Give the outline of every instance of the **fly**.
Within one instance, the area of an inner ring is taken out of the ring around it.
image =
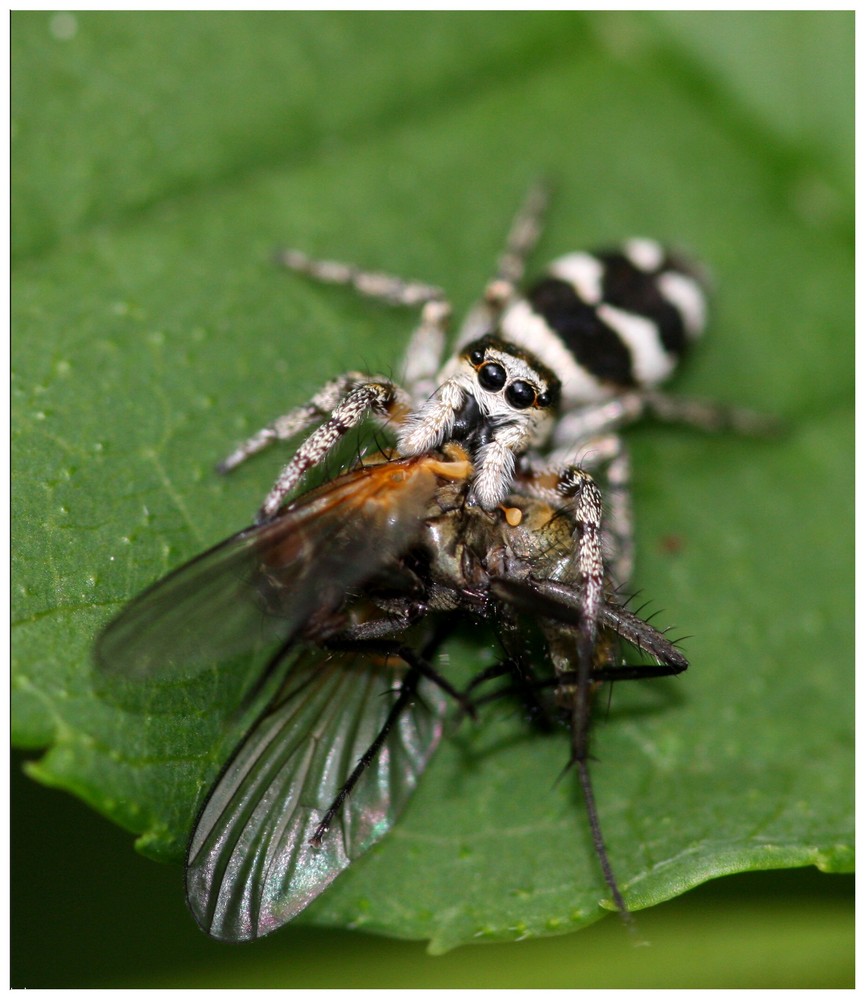
[[[603,681],[676,674],[688,663],[663,634],[617,603],[605,590],[600,552],[601,495],[588,473],[561,484],[557,504],[513,493],[506,507],[490,512],[468,502],[472,468],[462,447],[452,443],[440,452],[402,459],[383,454],[350,470],[287,506],[276,517],[239,533],[181,568],[135,599],[101,634],[95,654],[105,675],[140,679],[184,675],[252,648],[266,633],[272,650],[262,674],[282,677],[277,693],[249,730],[209,794],[191,837],[187,860],[187,899],[202,929],[221,940],[249,940],[271,932],[298,914],[394,824],[441,739],[449,704],[475,715],[475,704],[503,693],[479,695],[495,675],[510,678],[509,689],[541,703],[550,690],[568,717],[572,740],[571,763],[578,769],[602,870],[618,909],[626,908],[605,851],[588,770],[588,728],[592,688]],[[497,669],[485,671],[461,694],[436,670],[433,657],[453,621],[471,618],[492,624],[508,654]],[[533,663],[511,637],[537,622],[546,648],[543,662]],[[657,663],[629,667],[612,658],[610,637],[622,639],[652,656]]]

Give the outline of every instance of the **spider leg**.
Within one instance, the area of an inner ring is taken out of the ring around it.
[[[648,415],[661,422],[689,427],[708,433],[732,432],[753,437],[770,437],[781,432],[782,426],[777,419],[747,409],[727,406],[703,400],[679,397],[650,389],[624,392],[609,400],[569,410],[562,415],[554,430],[552,441],[554,447],[577,446],[584,441],[624,427]]]
[[[582,406],[566,410],[557,422],[554,428],[551,441],[552,447],[564,455],[569,448],[573,458],[576,450],[582,447],[584,443],[618,430],[639,420],[646,413],[646,402],[644,394],[634,391],[628,391],[602,402]]]
[[[498,259],[496,274],[487,284],[483,299],[471,308],[461,327],[456,346],[458,348],[484,335],[493,329],[504,307],[516,295],[516,287],[524,277],[526,261],[536,245],[543,229],[543,217],[549,197],[549,188],[541,179],[531,185],[523,202],[513,220],[506,241],[505,248]]]
[[[369,271],[348,263],[313,258],[301,251],[293,249],[284,249],[277,252],[276,257],[277,262],[288,269],[304,274],[320,282],[350,286],[364,296],[382,301],[394,306],[411,307],[423,306],[430,301],[445,299],[445,293],[437,286],[412,279],[406,279],[383,272]]]
[[[645,411],[659,421],[691,427],[709,433],[731,432],[752,437],[771,437],[779,434],[783,429],[782,423],[776,418],[743,408],[723,405],[703,400],[678,397],[655,391],[648,391],[643,394]]]
[[[633,572],[634,562],[634,526],[631,496],[631,464],[630,453],[624,440],[619,434],[609,433],[582,442],[579,446],[562,446],[541,459],[531,455],[528,460],[542,483],[573,465],[592,473],[601,486],[605,502],[605,513],[603,527],[603,546],[606,572],[612,589],[619,590],[628,585]],[[548,488],[535,494],[550,502],[555,498],[557,490]]]
[[[230,472],[250,457],[263,450],[273,442],[288,440],[317,423],[326,419],[354,388],[366,382],[385,383],[389,381],[383,376],[371,376],[358,372],[348,372],[331,380],[305,404],[294,408],[259,430],[237,446],[217,467],[217,471],[224,474]]]
[[[624,393],[610,400],[564,413],[556,425],[552,437],[553,449],[547,457],[548,465],[554,469],[570,461],[590,470],[602,480],[607,504],[604,530],[606,565],[612,585],[616,589],[629,585],[634,565],[634,527],[631,498],[631,465],[628,449],[618,430],[646,415],[667,423],[684,425],[708,433],[731,431],[745,435],[767,437],[781,430],[779,421],[748,410],[723,406],[700,400],[680,398],[652,390]]]
[[[547,207],[550,193],[548,183],[539,179],[531,185],[510,227],[505,248],[498,261],[497,271],[494,281],[504,281],[515,287],[523,278],[527,259],[535,247],[543,229],[543,217]]]
[[[635,545],[631,489],[631,467],[630,454],[624,440],[619,435],[609,435],[605,442],[610,448],[601,471],[606,483],[605,495],[606,511],[603,533],[607,573],[611,587],[615,590],[620,590],[628,585],[633,574]]]
[[[298,250],[286,249],[278,252],[276,259],[283,266],[325,283],[347,285],[366,297],[399,307],[422,308],[421,320],[412,335],[406,349],[403,368],[403,383],[416,403],[428,397],[436,387],[435,377],[442,364],[447,329],[452,310],[443,290],[435,285],[382,272],[369,271],[348,263],[315,259]]]
[[[346,434],[359,425],[371,414],[384,421],[391,420],[399,424],[411,404],[408,395],[401,387],[386,379],[366,378],[350,387],[323,423],[307,437],[281,472],[261,506],[259,516],[262,521],[274,515],[284,500],[309,470],[323,461],[333,448]]]
[[[542,500],[570,517],[567,488],[575,473],[580,470],[601,479],[604,515],[601,526],[602,552],[606,582],[609,588],[617,590],[630,579],[633,557],[632,520],[630,490],[630,463],[628,451],[619,436],[610,435],[603,439],[597,439],[578,451],[573,447],[558,449],[544,456],[532,450],[519,457],[514,481],[517,494]]]
[[[582,469],[572,466],[559,473],[557,491],[567,502],[566,511],[574,522],[575,553],[571,569],[572,582],[579,587],[579,621],[577,645],[578,681],[575,691],[572,720],[572,752],[575,763],[588,759],[588,730],[590,711],[591,676],[597,639],[599,618],[604,602],[605,576],[602,534],[602,494],[590,475]],[[552,648],[553,663],[558,673],[564,672],[566,662],[559,656],[557,648]]]
[[[578,595],[574,608],[576,621],[572,621],[566,642],[561,645],[555,629],[551,644],[551,654],[556,672],[572,671],[574,625],[579,630],[578,653],[579,670],[588,678],[591,671],[600,618],[605,602],[605,570],[602,522],[603,500],[601,491],[589,473],[579,466],[569,465],[559,469],[523,469],[517,480],[518,489],[521,494],[542,499],[559,509],[560,513],[571,521],[574,553],[562,581]],[[580,742],[585,746],[586,739],[583,731]]]
[[[448,326],[452,312],[450,303],[443,299],[437,299],[426,302],[422,309],[420,322],[413,332],[404,355],[403,368],[403,382],[416,405],[430,397],[438,386],[440,380],[436,378],[442,365]]]

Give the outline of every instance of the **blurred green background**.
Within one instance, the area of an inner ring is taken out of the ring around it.
[[[544,252],[559,252],[638,231],[690,246],[711,262],[720,287],[719,321],[681,384],[691,391],[781,413],[798,426],[794,447],[760,453],[641,428],[635,435],[639,492],[639,584],[675,609],[701,673],[676,690],[710,721],[733,657],[742,711],[719,709],[717,730],[732,733],[732,785],[753,744],[757,769],[767,744],[805,778],[790,796],[825,838],[849,814],[850,678],[853,144],[853,15],[845,13],[273,14],[38,14],[13,16],[14,494],[14,738],[31,759],[53,741],[57,748],[33,773],[93,801],[101,780],[81,769],[104,748],[76,743],[75,719],[90,637],[120,598],[245,521],[270,472],[265,463],[229,486],[211,480],[210,464],[230,442],[346,367],[395,365],[410,321],[269,272],[266,256],[278,240],[442,283],[463,306],[481,286],[517,199],[530,177],[545,171],[559,189]],[[297,926],[251,948],[224,948],[201,937],[184,911],[180,871],[135,857],[129,836],[74,801],[24,779],[13,761],[13,984],[17,986],[844,986],[852,984],[853,879],[806,870],[731,876],[639,915],[639,931],[654,947],[636,950],[614,919],[560,938],[425,955],[423,944]],[[688,720],[658,711],[639,727],[664,762],[688,757]],[[100,576],[93,568],[127,531],[136,553]],[[839,813],[822,826],[797,797],[809,786]],[[114,801],[99,807],[137,829],[150,828]],[[121,363],[129,401],[120,414],[111,408]],[[770,669],[799,682],[775,701]],[[672,530],[686,538],[686,552],[675,558],[662,543]],[[676,787],[675,771],[657,778],[656,796]],[[634,787],[652,793],[636,761]],[[761,710],[787,716],[773,731]],[[820,705],[815,725],[798,715]],[[671,745],[652,742],[669,725]]]
[[[129,836],[74,800],[42,789],[16,771],[13,780],[12,984],[19,987],[240,988],[672,988],[701,987],[846,988],[854,984],[853,876],[828,876],[809,869],[732,876],[702,886],[672,902],[637,914],[639,933],[651,947],[636,947],[618,920],[609,918],[575,934],[518,943],[465,946],[441,956],[428,956],[423,942],[404,942],[361,933],[292,926],[251,946],[228,946],[209,940],[195,927],[183,901],[182,872],[178,867],[155,864],[132,853]]]

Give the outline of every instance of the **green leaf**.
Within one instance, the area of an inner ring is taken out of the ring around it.
[[[715,323],[675,389],[783,415],[790,429],[779,441],[708,438],[680,429],[641,426],[632,432],[639,586],[664,624],[675,623],[693,667],[676,681],[620,686],[596,724],[594,776],[606,841],[629,907],[646,907],[726,872],[813,864],[829,872],[852,869],[852,338],[851,16],[847,14],[444,14],[16,14],[13,21],[14,316],[13,389],[13,729],[17,746],[46,752],[28,768],[40,781],[72,792],[133,832],[152,856],[179,860],[198,803],[238,737],[222,713],[240,683],[236,676],[208,681],[187,713],[125,712],[95,692],[89,652],[95,632],[141,587],[248,522],[286,454],[267,453],[224,481],[211,470],[237,439],[306,398],[328,377],[350,368],[395,369],[414,317],[278,272],[268,258],[283,243],[442,284],[464,308],[484,284],[525,185],[540,172],[554,177],[558,192],[539,258],[641,232],[694,249],[711,265],[718,289]],[[436,756],[403,820],[380,846],[351,868],[301,919],[431,940],[433,948],[567,931],[597,919],[605,895],[575,783],[560,776],[567,742],[533,737],[518,718],[494,710],[476,727],[464,725]],[[491,651],[464,639],[450,651],[457,670],[488,660]]]

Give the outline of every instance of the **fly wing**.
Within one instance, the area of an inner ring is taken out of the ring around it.
[[[338,608],[346,595],[410,545],[420,529],[423,516],[435,492],[437,480],[430,462],[419,459],[383,463],[354,469],[290,505],[276,518],[238,533],[170,574],[134,599],[102,632],[95,646],[95,659],[105,674],[134,679],[192,675],[204,668],[260,646],[290,641],[316,613],[326,614]]]
[[[447,702],[440,688],[422,679],[413,703],[398,717],[379,751],[335,817],[320,846],[309,843],[320,821],[342,788],[352,769],[380,732],[395,701],[403,670],[367,654],[330,654],[314,649],[298,654],[280,696],[253,727],[209,795],[191,839],[187,863],[187,899],[196,920],[207,933],[221,940],[249,940],[272,932],[302,911],[354,860],[389,831],[412,792],[440,738]]]

